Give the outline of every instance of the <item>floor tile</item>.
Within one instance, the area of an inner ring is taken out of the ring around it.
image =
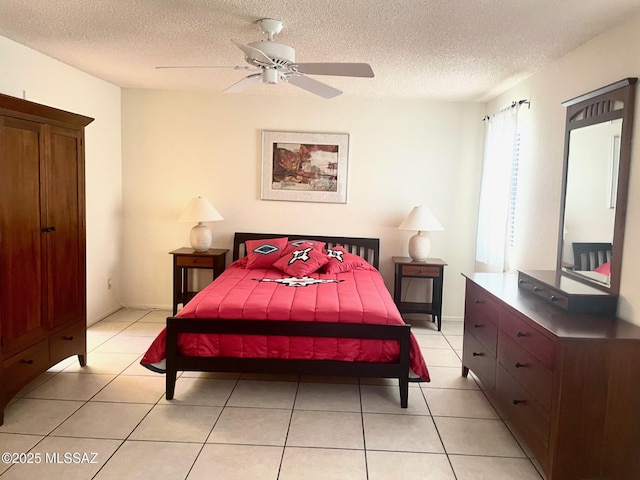
[[[429,416],[398,415],[382,414],[363,414],[366,450],[379,450],[413,452],[444,453],[442,443],[434,424],[433,419]]]
[[[19,453],[24,453],[28,451],[45,437],[40,435],[28,435],[18,434],[0,433],[0,452]],[[3,460],[0,464],[0,474],[9,468],[13,463]]]
[[[113,334],[103,334],[95,333],[90,330],[87,330],[87,351],[90,353],[96,348],[104,343],[108,340],[113,337]]]
[[[457,351],[459,350],[461,351],[463,347],[463,335],[446,335],[446,340],[453,349]]]
[[[372,451],[367,451],[368,480],[408,480],[412,479],[427,480],[456,480],[447,456],[443,454],[396,452]],[[457,480],[461,480],[458,476]]]
[[[92,325],[87,328],[87,334],[90,335],[94,334],[101,335],[107,335],[111,338],[131,325],[132,322],[120,322],[103,320]]]
[[[128,327],[119,334],[121,335],[134,336],[155,337],[165,328],[165,324],[157,322],[146,322],[138,321]]]
[[[40,463],[30,464],[14,465],[1,476],[3,480],[45,479],[52,480],[91,479],[104,464],[118,447],[121,442],[117,440],[110,440],[86,438],[65,438],[48,436],[32,450],[34,456],[39,454]]]
[[[195,442],[204,443],[209,435],[221,411],[221,407],[186,406],[156,405],[133,432],[130,437],[131,440],[147,440],[177,442]]]
[[[429,411],[425,400],[419,388],[409,388],[408,408],[402,408],[400,402],[399,387],[361,385],[362,411],[372,413],[386,413],[416,415],[429,415]]]
[[[360,397],[360,390],[358,385],[346,384],[314,383],[300,383],[294,406],[295,409],[357,412],[361,412]]]
[[[121,322],[133,323],[139,320],[149,314],[148,310],[123,308],[113,313],[101,321],[100,323]]]
[[[166,375],[154,372],[145,367],[140,364],[140,360],[142,359],[143,355],[137,355],[135,360],[124,370],[121,373],[121,375],[147,376],[162,378],[164,380]],[[119,355],[125,355],[124,353]]]
[[[146,352],[153,341],[153,337],[143,336],[130,336],[120,333],[107,341],[95,349],[92,353],[129,353],[142,354]]]
[[[153,310],[147,312],[144,316],[139,319],[138,322],[149,322],[162,323],[166,325],[166,319],[172,316],[172,311],[168,310]]]
[[[185,479],[201,448],[200,444],[190,443],[156,442],[148,441],[125,441],[93,480],[136,480]],[[141,468],[141,459],[144,463],[144,468]]]
[[[434,366],[455,367],[461,368],[461,360],[453,349],[443,349],[421,348],[425,361],[428,367]]]
[[[443,321],[441,329],[442,334],[446,336],[451,335],[463,335],[464,331],[464,321],[449,321],[445,322]]]
[[[293,407],[298,384],[295,382],[252,381],[248,380],[240,380],[234,389],[227,403],[228,406],[260,407],[265,408],[282,408],[289,409]]]
[[[350,450],[314,448],[286,447],[278,480],[366,480],[366,474],[365,455],[363,450]]]
[[[53,431],[52,435],[70,437],[82,437],[124,439],[129,435],[151,409],[152,405],[141,404],[94,402],[89,402],[84,405],[57,428]]]
[[[86,366],[82,367],[76,362],[67,367],[62,371],[65,373],[85,373],[108,374],[116,375],[120,373],[133,363],[140,355],[132,353],[109,353],[89,352],[87,355],[87,361]]]
[[[478,391],[479,387],[474,380],[472,375],[468,375],[467,377],[463,377],[461,373],[461,367],[447,367],[433,366],[429,365],[428,368],[430,375],[430,382],[422,382],[418,384],[422,389],[435,388],[470,389]]]
[[[421,348],[450,349],[452,348],[444,336],[440,335],[424,334],[414,333],[414,337]]]
[[[41,385],[55,376],[58,373],[56,372],[45,371],[26,385],[14,396],[19,397],[23,397],[37,387]]]
[[[424,389],[424,394],[430,411],[433,416],[468,417],[473,418],[484,418],[495,419],[499,418],[495,410],[483,392],[479,390],[470,391],[466,390],[446,389]]]
[[[215,425],[206,443],[224,443],[235,444],[284,446],[291,417],[291,410],[227,407],[222,412]]]
[[[514,438],[501,420],[442,417],[434,417],[437,428],[443,442],[447,454],[478,455],[513,457],[525,458],[526,456]]]
[[[90,374],[90,375],[75,373],[59,373],[49,380],[25,395],[26,398],[32,398],[66,400],[88,400],[97,393],[112,380],[115,378],[115,375]]]
[[[74,401],[46,400],[23,398],[10,404],[5,410],[4,423],[0,428],[0,432],[47,435],[83,405],[83,402]]]
[[[278,478],[278,473],[283,451],[283,447],[242,445],[225,445],[207,444],[203,448],[186,480],[209,480],[213,479],[236,480],[246,480],[250,479],[261,480],[284,480],[282,476]],[[299,480],[307,477],[299,477],[295,480]]]
[[[179,377],[176,382],[174,397],[171,401],[162,396],[159,401],[160,404],[183,405],[220,406],[224,406],[227,402],[237,382],[236,380],[211,379],[194,377]],[[160,377],[164,380],[164,374]]]
[[[141,376],[127,376],[121,375],[116,378],[91,399],[92,401],[107,402],[148,403],[155,404],[165,394],[165,379],[161,377]]]
[[[358,385],[359,381],[358,377],[350,377],[328,376],[304,375],[300,378],[300,383],[321,383],[344,384],[349,384]]]
[[[541,480],[542,478],[535,469],[530,461],[526,459],[474,456],[450,455],[450,460],[458,480]]]
[[[315,447],[357,449],[364,449],[362,418],[361,413],[294,410],[286,442],[286,446],[307,447]]]

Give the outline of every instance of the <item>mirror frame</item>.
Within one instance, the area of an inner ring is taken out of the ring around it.
[[[567,108],[566,113],[564,155],[560,217],[558,235],[557,271],[564,275],[614,295],[619,293],[627,204],[635,98],[635,86],[638,78],[627,78],[562,103]],[[612,251],[610,282],[608,286],[562,268],[562,262],[567,184],[570,136],[571,130],[621,118],[622,123],[616,205]]]

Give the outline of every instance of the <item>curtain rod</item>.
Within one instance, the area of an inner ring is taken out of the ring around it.
[[[523,104],[527,104],[529,109],[531,104],[530,100],[522,99],[517,101],[512,101],[511,105],[509,106],[500,111],[508,110],[506,109],[510,108],[515,108],[515,107]],[[482,118],[482,121],[486,121],[486,120],[490,119],[490,116],[486,115]]]

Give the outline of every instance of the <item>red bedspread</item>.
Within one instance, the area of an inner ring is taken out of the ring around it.
[[[286,320],[380,324],[400,324],[404,323],[378,271],[374,269],[358,269],[336,274],[311,274],[306,281],[285,281],[289,276],[276,269],[244,269],[245,261],[240,260],[227,268],[221,276],[199,293],[178,313],[177,317],[261,320]],[[363,361],[392,362],[397,360],[399,349],[397,341],[325,338],[202,334],[180,334],[178,350],[184,356],[216,356],[254,358],[324,359],[351,361]],[[141,365],[157,364],[165,358],[165,329],[154,341],[141,361]],[[411,340],[410,362],[413,373],[425,381],[429,381],[428,370],[413,334]]]

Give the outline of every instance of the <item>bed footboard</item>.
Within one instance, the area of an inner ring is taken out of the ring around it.
[[[376,325],[322,322],[233,320],[215,319],[194,319],[168,317],[167,322],[166,349],[166,397],[168,401],[174,396],[177,371],[229,372],[343,376],[390,378],[397,378],[399,382],[400,403],[402,408],[407,408],[410,364],[410,325]],[[398,361],[394,363],[370,362],[357,362],[326,360],[242,358],[226,357],[189,357],[180,355],[177,348],[178,335],[182,333],[203,333],[282,336],[291,336],[394,340],[399,342],[400,352]]]

